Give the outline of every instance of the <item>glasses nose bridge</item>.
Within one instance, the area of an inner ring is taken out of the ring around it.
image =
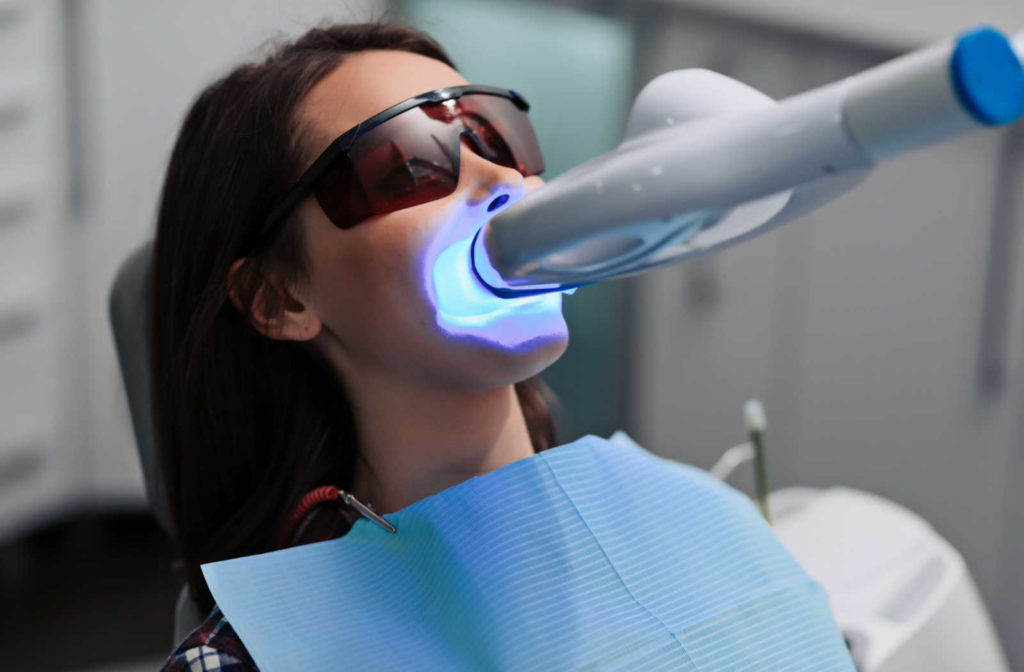
[[[459,183],[465,185],[468,203],[474,205],[488,204],[488,211],[491,212],[502,206],[511,199],[516,199],[525,189],[525,178],[518,170],[503,165],[479,153],[473,146],[474,140],[471,132],[465,136],[470,138],[467,149],[479,159],[473,159],[467,156],[460,169]],[[459,152],[462,145],[460,133]]]
[[[456,151],[462,146],[463,139],[467,139],[474,152],[479,156],[493,162],[494,154],[477,136],[475,132],[466,125],[465,122],[460,122],[460,128],[458,132],[458,141]]]
[[[493,172],[498,173],[507,177],[495,177],[494,179],[511,187],[522,181],[523,175],[518,170],[499,161],[498,153],[489,147],[478,137],[474,131],[463,123],[458,135],[459,140],[455,147],[455,155],[461,154],[461,148],[463,144],[463,138],[467,139],[469,147],[474,154],[488,162]],[[516,175],[519,180],[509,180],[509,175]]]

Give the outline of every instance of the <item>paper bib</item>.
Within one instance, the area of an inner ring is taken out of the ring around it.
[[[504,670],[565,672],[570,670],[779,672],[789,670],[854,672],[823,592],[798,566],[744,496],[697,469],[657,457],[618,434],[612,442],[591,435],[473,478],[384,517],[397,527],[395,535],[362,518],[344,538],[202,566],[213,596],[263,672],[283,670],[402,671]]]

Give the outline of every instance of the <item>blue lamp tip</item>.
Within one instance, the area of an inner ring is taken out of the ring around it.
[[[990,27],[979,27],[960,36],[954,49],[951,61],[951,74],[953,85],[959,99],[969,113],[978,121],[987,125],[1009,124],[1019,119],[1024,113],[1024,68],[1012,45],[1002,33]]]

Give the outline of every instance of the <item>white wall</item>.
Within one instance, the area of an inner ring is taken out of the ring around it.
[[[81,463],[81,453],[65,450],[73,401],[59,377],[66,370],[56,342],[74,325],[66,318],[66,305],[59,290],[63,271],[59,242],[65,231],[65,154],[60,31],[60,16],[54,3],[30,3],[26,0],[6,0],[0,4],[0,156],[0,539],[58,513],[69,500],[63,494],[74,487],[73,477]]]

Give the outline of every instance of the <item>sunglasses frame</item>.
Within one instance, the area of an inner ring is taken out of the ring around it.
[[[523,112],[527,112],[530,106],[523,96],[512,90],[482,85],[465,85],[453,87],[446,87],[420,94],[391,106],[356,125],[333,140],[282,198],[260,225],[247,248],[251,250],[257,250],[275,227],[309,194],[334,166],[337,161],[345,157],[353,144],[359,137],[402,113],[429,103],[438,103],[456,99],[466,94],[483,94],[505,98],[511,101]]]

